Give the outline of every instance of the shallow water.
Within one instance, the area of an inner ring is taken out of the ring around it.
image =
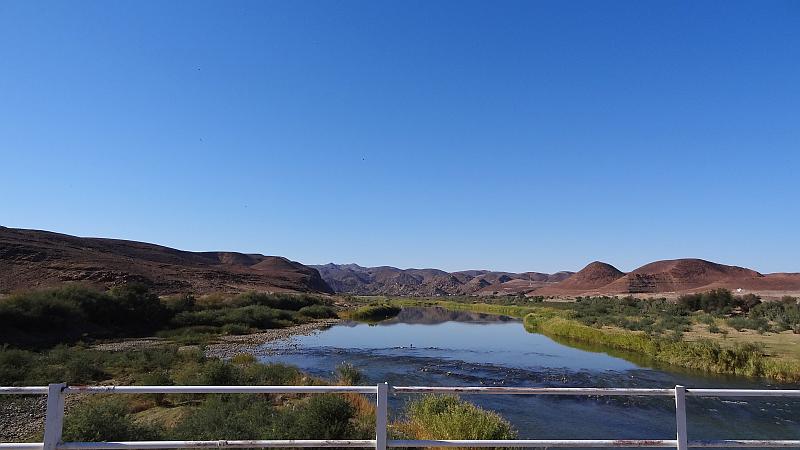
[[[632,355],[606,353],[571,347],[542,335],[526,332],[520,321],[506,317],[433,308],[406,308],[396,318],[374,325],[346,322],[308,336],[300,336],[268,344],[274,355],[261,358],[266,362],[281,362],[295,365],[314,375],[330,378],[337,364],[348,362],[359,368],[370,384],[386,381],[394,385],[414,385],[449,386],[464,385],[558,387],[673,387],[677,384],[693,387],[769,388],[778,386],[760,380],[667,371]],[[626,397],[497,396],[473,395],[464,397],[484,407],[495,410],[510,420],[519,431],[520,438],[539,439],[675,439],[674,399],[668,398]],[[687,398],[689,439],[800,439],[800,426],[797,422],[800,402],[795,400],[711,399]],[[409,395],[392,398],[392,413],[398,414]]]

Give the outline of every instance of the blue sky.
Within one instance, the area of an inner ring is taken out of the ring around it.
[[[231,250],[282,255],[305,263],[356,262],[365,265],[543,271],[576,270],[592,260],[605,260],[626,271],[656,259],[698,257],[770,271],[800,271],[800,3],[792,1],[528,1],[480,2],[460,1],[363,1],[238,1],[0,2],[0,221],[2,225],[153,242],[188,250]]]

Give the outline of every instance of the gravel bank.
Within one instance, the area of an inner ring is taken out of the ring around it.
[[[29,442],[36,441],[40,442],[44,431],[44,427],[46,407],[46,396],[38,395],[29,395],[21,396],[13,395],[0,399],[0,442]],[[65,396],[65,415],[80,403],[85,394],[75,394]]]
[[[268,348],[260,348],[266,343],[277,340],[286,339],[292,336],[303,335],[308,335],[323,329],[328,328],[340,322],[340,319],[329,319],[316,322],[298,325],[285,328],[268,330],[253,334],[224,336],[217,342],[206,347],[206,355],[210,357],[223,358],[229,358],[237,354],[244,353],[252,354],[256,356],[265,356],[270,354],[271,350]]]

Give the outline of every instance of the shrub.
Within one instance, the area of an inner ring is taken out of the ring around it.
[[[369,437],[367,430],[359,430],[354,427],[352,421],[355,417],[355,407],[343,397],[329,394],[311,396],[306,402],[297,405],[292,409],[284,411],[278,418],[278,422],[274,431],[284,439],[363,439]]]
[[[35,353],[23,350],[11,349],[3,345],[0,349],[0,386],[12,386],[23,383],[27,379],[33,365],[36,364],[39,358]]]
[[[132,284],[118,287],[104,293],[74,286],[16,294],[0,301],[0,342],[38,347],[43,347],[90,338],[98,338],[139,336],[151,333],[165,325],[171,314],[155,295],[149,292],[145,286]]]
[[[231,363],[241,365],[248,365],[257,363],[257,358],[253,354],[247,353],[236,353],[230,360]]]
[[[214,395],[209,397],[198,407],[192,410],[191,414],[184,418],[172,431],[172,439],[187,440],[251,439],[275,439],[270,434],[275,414],[271,405],[261,397],[236,395],[228,396],[222,396]]]
[[[353,365],[349,363],[343,362],[336,367],[336,377],[338,382],[343,385],[357,385],[363,381],[363,376],[361,372]]]
[[[85,441],[89,442],[106,441],[159,440],[164,432],[154,427],[137,424],[130,415],[121,398],[104,398],[98,400],[94,400],[81,404],[65,415],[63,441]]]
[[[488,411],[452,396],[426,395],[417,400],[410,402],[405,411],[406,421],[398,424],[398,430],[404,435],[413,439],[450,439],[491,440],[512,439],[516,438],[516,432],[510,423],[495,412]]]
[[[263,293],[258,293],[252,292],[239,295],[233,300],[235,304],[240,306],[253,305],[265,306],[273,309],[297,311],[304,307],[323,304],[325,303],[321,297],[308,294]]]
[[[333,318],[338,317],[335,311],[330,307],[323,305],[314,305],[301,308],[298,312],[302,315],[312,318],[318,319]]]
[[[225,334],[230,335],[243,335],[249,333],[250,329],[247,325],[238,323],[229,323],[231,324],[226,324],[221,327],[221,331]]]
[[[761,333],[763,333],[770,330],[769,322],[764,317],[747,317],[737,316],[727,319],[726,323],[731,327],[738,331],[742,331],[744,329],[748,329],[755,330]]]
[[[385,320],[395,316],[401,311],[401,308],[393,305],[385,304],[373,304],[375,305],[370,305],[359,308],[351,313],[349,317],[355,320],[368,321],[375,322]]]
[[[691,311],[695,311],[702,310],[708,313],[721,314],[727,314],[737,307],[746,313],[761,302],[760,298],[752,294],[747,294],[743,296],[734,296],[729,290],[721,288],[701,293],[683,295],[677,300],[679,304]]]

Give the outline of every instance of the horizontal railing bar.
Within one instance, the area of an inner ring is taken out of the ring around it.
[[[192,394],[235,393],[351,393],[374,394],[378,389],[374,386],[69,386],[63,392],[68,393],[129,393],[133,394],[182,393]],[[525,395],[628,396],[674,396],[674,389],[650,388],[565,388],[507,387],[464,386],[452,387],[412,386],[396,386],[391,388],[394,393],[402,394],[417,393],[448,393],[500,395],[504,394]],[[800,390],[770,389],[686,389],[686,395],[697,397],[800,397]],[[0,395],[45,395],[49,389],[45,386],[29,386],[25,387],[0,387]]]
[[[70,442],[59,444],[56,450],[105,450],[128,449],[169,449],[192,448],[289,448],[312,447],[339,447],[362,448],[375,447],[375,440],[213,440],[209,441],[139,441],[117,442]]]
[[[677,440],[659,440],[652,440],[391,440],[387,441],[387,447],[398,448],[427,447],[481,447],[485,448],[532,447],[573,447],[596,448],[623,447],[676,447]]]
[[[668,447],[675,448],[678,440],[640,439],[623,439],[619,440],[389,440],[386,446],[396,448],[421,447],[481,447],[485,448],[508,447],[572,447],[585,448],[634,447],[653,448]],[[689,441],[689,447],[696,448],[791,448],[800,447],[800,440],[700,440],[698,441]]]
[[[397,393],[450,393],[473,394],[488,394],[495,395],[504,394],[527,395],[594,395],[615,396],[620,395],[643,396],[674,396],[674,389],[608,388],[545,388],[523,387],[474,387],[470,386],[458,387],[400,386],[394,386],[393,391]]]
[[[367,448],[375,446],[375,440],[218,440],[214,441],[139,441],[117,442],[71,442],[59,444],[57,450],[83,450],[152,449],[205,448],[267,448],[332,447]],[[618,447],[669,448],[676,446],[677,440],[641,439],[619,439],[617,440],[387,440],[387,447],[398,448],[423,447],[478,447],[485,448],[508,447],[516,448],[525,447],[554,447],[605,448]],[[688,442],[690,448],[800,448],[800,440],[696,440]],[[34,450],[43,448],[42,443],[0,443],[0,450]]]
[[[4,394],[15,395],[23,395],[27,394],[46,395],[48,392],[48,386],[30,386],[28,387],[0,387],[0,395]]]
[[[63,392],[68,393],[117,393],[140,394],[212,394],[216,393],[233,394],[262,393],[282,393],[287,394],[298,393],[351,393],[374,394],[378,391],[375,386],[69,386]]]
[[[689,441],[689,447],[700,448],[756,448],[760,447],[765,448],[793,448],[800,447],[800,440],[700,440],[696,441]]]
[[[690,389],[686,388],[686,396],[705,397],[800,397],[800,390],[756,389]]]

